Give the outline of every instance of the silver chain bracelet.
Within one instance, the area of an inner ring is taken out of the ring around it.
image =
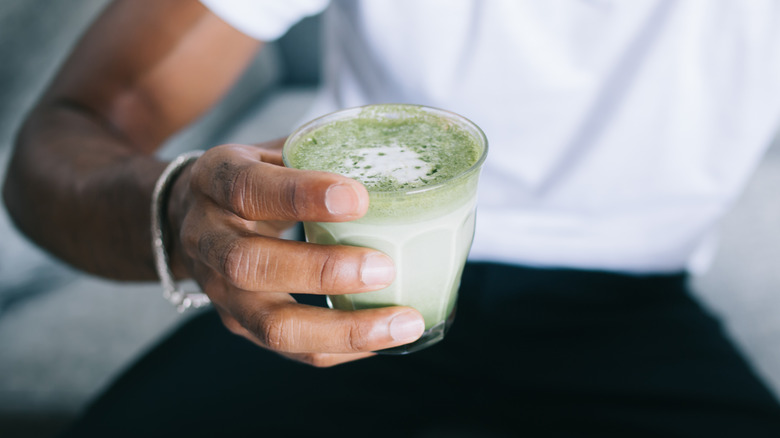
[[[156,269],[163,289],[163,297],[177,308],[178,312],[182,313],[190,308],[199,308],[210,304],[210,300],[207,295],[201,292],[184,292],[175,281],[169,265],[168,255],[165,248],[163,232],[163,224],[166,206],[173,183],[176,178],[187,165],[203,155],[203,151],[190,151],[177,156],[165,169],[157,180],[152,194],[151,217],[152,247]]]

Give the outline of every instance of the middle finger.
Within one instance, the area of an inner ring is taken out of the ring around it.
[[[379,251],[358,247],[334,245],[321,245],[278,239],[257,234],[245,228],[241,220],[215,208],[208,216],[219,215],[225,216],[222,221],[209,221],[211,225],[197,235],[193,244],[198,257],[236,287],[244,290],[295,293],[338,294],[370,291],[389,286],[396,274],[392,259]]]

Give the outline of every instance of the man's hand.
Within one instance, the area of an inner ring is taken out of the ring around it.
[[[152,155],[166,139],[208,110],[229,88],[263,44],[230,27],[196,0],[113,1],[85,34],[22,127],[3,190],[4,198],[15,224],[39,245],[76,267],[95,274],[120,280],[155,280],[148,212],[154,183],[166,165]],[[312,364],[326,366],[368,355],[370,351],[413,341],[422,331],[422,317],[413,309],[397,308],[344,312],[298,305],[291,297],[290,292],[322,294],[357,293],[381,288],[393,280],[393,263],[384,255],[367,249],[319,246],[277,239],[279,232],[293,220],[345,221],[361,216],[367,208],[368,196],[359,183],[331,174],[298,171],[282,167],[278,153],[248,146],[225,146],[212,149],[180,175],[172,193],[169,216],[172,233],[174,272],[181,277],[194,276],[210,297],[228,327],[260,345]]]
[[[304,171],[283,167],[279,152],[271,149],[240,145],[223,145],[210,150],[199,159],[177,180],[169,209],[172,228],[179,237],[172,259],[179,274],[185,269],[198,281],[230,330],[263,347],[316,366],[328,366],[369,356],[371,351],[400,345],[417,340],[424,330],[423,317],[413,308],[397,307],[346,312],[298,304],[289,293],[336,294],[357,293],[380,289],[392,283],[395,272],[392,260],[381,252],[359,247],[318,245],[279,239],[280,233],[294,221],[348,221],[361,217],[368,208],[368,195],[364,187],[352,179],[325,172]],[[264,146],[279,147],[278,140]]]

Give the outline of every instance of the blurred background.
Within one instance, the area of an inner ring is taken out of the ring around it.
[[[4,208],[0,210],[0,437],[50,437],[67,424],[104,387],[137,357],[188,316],[181,316],[161,298],[158,284],[131,284],[106,281],[73,270],[44,253],[15,231]],[[719,252],[709,272],[693,279],[698,297],[715,313],[722,317],[726,329],[776,393],[780,395],[780,146],[775,145],[769,152],[730,215],[723,221]],[[226,142],[258,142],[287,135],[299,123],[309,107],[319,78],[318,17],[304,20],[278,41],[266,47],[234,89],[221,104],[191,128],[174,137],[161,153],[168,158],[186,150],[203,148]],[[0,181],[6,170],[15,134],[24,116],[87,25],[109,1],[105,0],[44,1],[40,0],[3,0],[0,4]],[[56,226],[57,217],[51,217],[51,226]]]

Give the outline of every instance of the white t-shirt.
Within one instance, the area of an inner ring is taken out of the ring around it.
[[[381,0],[359,1],[283,0],[202,0],[221,17],[245,33],[265,41],[276,38],[298,19],[326,8],[324,19],[325,59],[323,85],[316,111],[322,113],[339,108],[382,102],[420,103],[459,112],[481,126],[489,138],[490,152],[481,178],[477,231],[470,258],[520,264],[639,272],[665,272],[706,265],[708,241],[719,219],[738,194],[774,136],[780,121],[780,2],[773,0]]]

